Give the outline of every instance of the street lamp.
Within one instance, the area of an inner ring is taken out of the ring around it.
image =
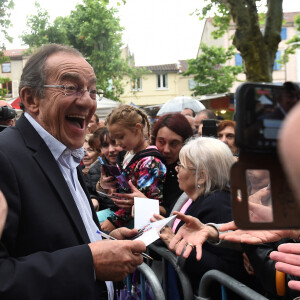
[[[285,77],[285,83],[287,80],[287,67],[286,69],[287,65],[286,59],[285,57],[284,62]],[[299,42],[295,42],[287,45],[287,47],[283,50],[285,51],[290,47],[294,45],[298,45],[300,44],[300,40]]]

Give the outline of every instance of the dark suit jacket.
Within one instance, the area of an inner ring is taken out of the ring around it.
[[[101,295],[106,289],[105,283],[96,281],[91,252],[88,246],[89,238],[79,212],[63,176],[50,150],[26,118],[22,115],[15,128],[6,128],[0,135],[0,187],[7,199],[9,209],[6,223],[0,245],[0,299],[101,299]],[[79,171],[79,179],[87,195],[82,176]],[[94,219],[97,225],[100,226],[93,208],[92,210]]]

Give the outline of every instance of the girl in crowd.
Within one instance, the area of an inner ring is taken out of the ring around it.
[[[111,138],[115,140],[117,145],[123,148],[126,152],[125,156],[121,161],[121,168],[123,176],[135,186],[142,193],[148,198],[155,199],[162,201],[163,197],[163,184],[166,172],[166,168],[162,161],[162,156],[155,146],[149,146],[150,134],[150,122],[147,115],[141,110],[129,105],[121,105],[110,113],[107,117],[106,122]],[[115,212],[114,216],[110,217],[101,224],[102,229],[109,231],[124,225],[130,226],[129,222],[132,221],[131,215],[131,211],[133,203],[133,198],[126,200],[116,200],[115,203],[121,208]],[[104,176],[102,171],[100,182],[102,188],[110,188],[115,187],[115,181],[109,176]],[[118,192],[123,192],[119,188]]]
[[[163,215],[168,215],[177,199],[183,194],[182,190],[180,190],[177,178],[177,173],[175,169],[179,159],[179,153],[185,141],[193,135],[193,132],[191,127],[185,116],[184,116],[179,113],[170,113],[162,116],[157,120],[152,131],[151,144],[156,146],[162,155],[166,164],[167,171],[165,181],[163,185],[163,202],[159,212]],[[146,197],[136,189],[133,188],[133,193],[126,195],[126,198],[132,199],[135,197]],[[125,197],[125,195],[119,194],[115,195],[119,197]]]

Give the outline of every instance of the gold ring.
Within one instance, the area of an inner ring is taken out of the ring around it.
[[[186,244],[192,247],[193,250],[195,247],[196,246],[192,244],[192,243],[188,243]]]

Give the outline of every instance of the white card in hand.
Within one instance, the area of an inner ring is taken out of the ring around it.
[[[159,201],[155,199],[144,198],[134,197],[134,228],[138,229],[142,228],[148,224],[150,223],[150,218],[153,217],[153,214],[159,214]]]

